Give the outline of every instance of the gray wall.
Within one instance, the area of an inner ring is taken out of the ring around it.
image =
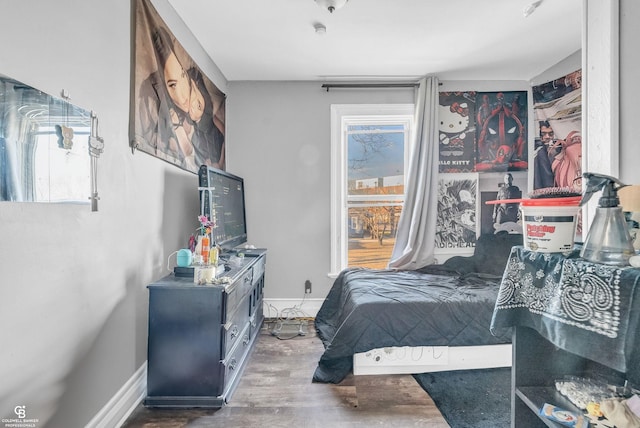
[[[638,53],[638,41],[640,34],[638,27],[638,22],[640,18],[640,2],[629,0],[620,0],[620,93],[619,122],[620,130],[619,134],[621,150],[620,155],[620,173],[619,177],[623,182],[631,184],[640,184],[640,143],[638,135],[638,123],[640,92],[640,57]]]
[[[330,289],[333,279],[328,276],[330,269],[330,149],[331,145],[330,104],[401,103],[414,103],[413,89],[333,89],[328,92],[319,83],[303,82],[229,82],[228,125],[229,157],[238,160],[228,171],[244,177],[247,196],[247,218],[249,242],[257,247],[269,248],[265,298],[277,308],[299,305],[311,315]],[[528,90],[528,81],[458,81],[442,83],[441,90],[476,90],[481,91],[504,90]],[[313,283],[312,293],[303,303],[304,283],[308,279]]]
[[[229,82],[228,122],[229,158],[243,159],[228,170],[244,177],[247,196],[247,219],[249,240],[255,247],[268,247],[265,299],[297,298],[298,304],[304,295],[304,283],[307,278],[312,281],[312,298],[325,297],[332,282],[327,275],[330,270],[330,105],[336,103],[413,103],[413,89],[391,90],[323,90],[320,83],[298,82]]]
[[[194,227],[196,210],[195,176],[142,153],[131,154],[128,144],[128,108],[130,84],[130,1],[20,1],[0,0],[2,50],[0,72],[54,95],[67,89],[76,105],[97,111],[106,147],[99,163],[100,212],[92,213],[87,206],[0,203],[0,298],[3,304],[0,313],[0,417],[13,417],[13,407],[26,404],[29,418],[38,418],[43,426],[66,428],[84,426],[146,360],[147,320],[147,284],[165,275],[166,256],[181,246]],[[208,76],[228,95],[228,170],[246,177],[250,243],[271,248],[267,270],[267,297],[299,299],[305,278],[313,280],[315,297],[323,298],[331,282],[326,276],[329,265],[329,104],[334,103],[411,102],[412,91],[323,91],[317,83],[227,83],[212,61],[206,57],[164,0],[154,0],[165,20]],[[638,113],[638,58],[632,51],[638,37],[636,22],[640,13],[634,0],[621,0],[621,46],[621,112],[622,178],[639,184],[638,149],[633,122]]]
[[[26,406],[28,418],[39,419],[39,425],[64,428],[85,426],[146,360],[147,326],[147,284],[165,275],[168,254],[181,247],[197,224],[197,177],[143,153],[132,154],[128,146],[131,36],[131,2],[90,0],[20,1],[0,0],[2,23],[0,27],[0,72],[58,97],[63,88],[70,94],[72,102],[99,115],[99,130],[106,143],[98,168],[99,212],[91,212],[89,206],[5,202],[0,204],[0,299],[2,306],[0,313],[0,414],[2,418],[15,417],[13,409],[20,404]],[[225,92],[227,83],[213,63],[193,41],[181,21],[172,16],[165,0],[157,2],[168,16],[167,21],[207,74]]]

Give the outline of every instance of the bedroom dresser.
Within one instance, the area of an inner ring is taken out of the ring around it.
[[[195,285],[192,277],[177,277],[171,274],[148,286],[149,296],[147,394],[144,405],[148,407],[203,407],[218,408],[223,406],[231,397],[257,338],[264,319],[263,308],[263,295],[266,258],[266,250],[253,250],[243,258],[240,266],[232,268],[219,276],[228,278],[227,283],[216,285]]]

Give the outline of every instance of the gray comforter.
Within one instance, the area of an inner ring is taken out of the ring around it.
[[[339,275],[316,317],[315,328],[325,347],[313,377],[314,382],[338,383],[351,372],[353,354],[376,348],[398,346],[469,346],[508,343],[512,340],[510,334],[492,336],[489,329],[501,278],[494,274],[470,273],[463,274],[434,266],[426,272],[359,269],[347,269]]]

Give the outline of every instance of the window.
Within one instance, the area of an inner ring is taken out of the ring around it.
[[[61,148],[55,127],[51,126],[41,126],[36,136],[36,143],[33,152],[33,169],[32,176],[36,201],[62,202],[81,201],[88,203],[88,196],[91,190],[87,185],[90,179],[90,169],[91,161],[86,142],[90,133],[90,127],[74,124],[73,129],[74,143],[70,149]]]
[[[404,200],[405,173],[408,162],[414,108],[412,104],[396,105],[336,105],[332,106],[332,259],[332,273],[336,274],[346,267],[386,268],[394,245],[397,226]]]

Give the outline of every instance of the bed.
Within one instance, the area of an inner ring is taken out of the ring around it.
[[[378,270],[359,268],[346,269],[340,273],[317,314],[315,321],[316,331],[325,348],[313,377],[314,382],[339,383],[352,371],[354,355],[370,353],[374,350],[407,347],[444,347],[449,350],[461,348],[510,344],[511,337],[508,332],[494,335],[489,330],[502,275],[512,246],[522,244],[522,236],[504,232],[494,235],[483,235],[478,240],[472,257],[454,256],[441,265],[430,265],[415,271],[401,270]]]

